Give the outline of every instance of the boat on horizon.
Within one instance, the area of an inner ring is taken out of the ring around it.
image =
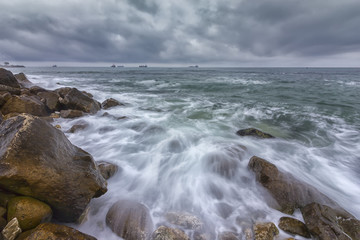
[[[53,68],[57,67],[57,65],[52,65]]]
[[[113,68],[115,68],[117,66],[114,64],[110,66]]]
[[[139,65],[139,68],[147,68],[149,66],[145,65]]]
[[[199,68],[199,66],[197,65],[193,65],[189,66],[189,68]]]

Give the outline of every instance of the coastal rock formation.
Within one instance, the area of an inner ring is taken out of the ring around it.
[[[19,240],[40,240],[44,239],[49,240],[60,240],[64,239],[69,240],[95,240],[97,239],[89,235],[83,233],[70,227],[62,225],[51,223],[43,223],[39,225],[34,229],[30,230],[23,233],[16,239]]]
[[[12,73],[12,72],[7,70],[3,68],[0,68],[0,85],[3,85],[8,86],[14,88],[20,88],[20,86],[18,82]]]
[[[268,223],[258,223],[253,226],[255,238],[257,240],[273,240],[275,236],[279,234],[279,230],[277,228],[274,223],[270,222],[266,222]]]
[[[110,229],[119,236],[127,240],[144,240],[149,239],[153,230],[153,223],[148,208],[142,204],[128,200],[119,200],[118,202],[114,203],[107,213],[106,218],[106,222]]]
[[[273,138],[275,137],[271,135],[267,133],[266,133],[254,128],[250,128],[246,129],[243,129],[236,132],[237,135],[242,136],[252,136],[260,138],[265,138],[263,139],[269,138]]]
[[[45,106],[37,97],[33,96],[27,96],[24,95],[20,96],[12,96],[4,105],[1,109],[2,113],[6,115],[6,114],[13,113],[26,113],[31,114],[37,116],[48,116],[49,114],[47,111]]]
[[[2,231],[2,237],[6,240],[14,240],[22,231],[20,227],[19,228],[19,223],[17,219],[18,218],[13,218],[13,219],[9,221]]]
[[[59,96],[60,97],[56,92],[51,91],[47,91],[45,92],[40,92],[37,94],[44,102],[48,109],[53,112],[59,110],[60,108]]]
[[[63,118],[76,118],[81,117],[85,114],[81,111],[77,110],[61,110],[60,112],[60,116]]]
[[[182,230],[174,228],[170,228],[165,226],[161,226],[157,229],[156,229],[152,235],[152,240],[190,240],[190,239]]]
[[[31,80],[30,82],[24,73],[17,73],[19,74],[15,74],[14,76],[18,82],[22,87],[30,87],[28,86],[32,85]]]
[[[60,96],[61,97],[60,102],[63,106],[63,109],[68,109],[79,110],[84,112],[93,114],[100,110],[100,103],[95,100],[82,92],[75,88],[71,88],[65,87],[66,88],[62,88],[55,90]]]
[[[335,205],[335,203],[323,194],[313,187],[307,184],[296,179],[290,174],[286,174],[279,171],[277,167],[273,164],[265,160],[255,156],[250,159],[248,166],[256,175],[256,180],[271,193],[272,197],[276,200],[280,207],[278,210],[288,214],[292,214],[295,209],[303,207],[308,204],[314,202],[325,204]]]
[[[92,198],[100,196],[106,192],[106,182],[101,175],[91,155],[83,150],[71,144],[70,142],[62,132],[40,118],[25,114],[22,114],[4,121],[0,126],[0,140],[2,144],[0,151],[0,187],[7,190],[23,195],[33,197],[50,205],[54,213],[54,217],[61,221],[72,222],[77,220],[84,210]]]
[[[29,88],[30,93],[36,95],[42,92],[47,92],[49,91],[41,87],[37,86],[33,86]]]
[[[52,216],[52,211],[50,207],[46,204],[40,201],[30,197],[15,197],[10,200],[8,204],[7,217],[8,221],[14,218],[17,218],[21,229],[24,231],[34,228],[41,223],[50,221]]]
[[[125,105],[116,100],[112,98],[108,98],[110,99],[106,99],[101,105],[103,109],[108,109],[112,107],[118,106],[122,106]]]
[[[302,208],[301,211],[305,221],[305,224],[312,234],[323,240],[355,240],[360,239],[360,221],[353,216],[349,213],[342,209],[338,209],[332,208],[328,206],[315,203],[311,203]]]
[[[310,238],[311,236],[305,224],[298,220],[293,218],[287,217],[281,217],[279,223],[278,227],[282,230],[291,234],[298,235],[299,235],[306,238]]]
[[[21,90],[20,88],[16,88],[0,84],[0,93],[3,93],[1,94],[8,92],[6,93],[12,94],[19,95],[21,94]]]
[[[101,174],[106,180],[112,177],[118,171],[119,167],[117,165],[104,161],[98,161],[97,163]]]

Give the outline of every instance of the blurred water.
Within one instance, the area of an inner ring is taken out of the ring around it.
[[[124,170],[108,181],[108,194],[92,201],[89,221],[80,226],[75,227],[100,239],[119,239],[105,226],[105,216],[112,203],[121,198],[130,198],[145,204],[150,210],[156,224],[164,222],[163,214],[169,211],[187,211],[200,216],[214,232],[229,231],[243,232],[239,220],[254,221],[272,221],[276,223],[283,214],[270,208],[264,201],[264,195],[255,182],[254,177],[247,169],[248,160],[254,155],[267,159],[283,170],[290,172],[299,179],[311,184],[330,197],[358,218],[360,217],[360,106],[360,69],[343,69],[255,68],[251,69],[241,68],[198,69],[178,68],[171,69],[155,68],[140,69],[122,68],[25,68],[25,72],[32,82],[49,89],[70,86],[91,92],[99,102],[112,97],[127,105],[105,111],[116,117],[127,116],[123,119],[102,116],[104,109],[95,115],[73,120],[58,119],[56,123],[65,131],[80,120],[89,123],[89,127],[74,134],[66,133],[71,142],[92,154],[97,161],[104,160],[117,164]],[[255,127],[274,135],[277,139],[265,140],[236,136],[235,131],[250,127]]]

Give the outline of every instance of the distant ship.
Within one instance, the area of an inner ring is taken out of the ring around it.
[[[194,66],[189,66],[189,68],[198,68],[200,66],[196,65],[192,65]]]
[[[114,64],[110,66],[113,68],[115,68],[117,66]]]
[[[57,65],[52,65],[53,68],[57,67]]]
[[[147,68],[147,65],[139,65],[139,68]]]

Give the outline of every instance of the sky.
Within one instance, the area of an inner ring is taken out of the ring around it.
[[[0,0],[0,62],[23,63],[30,65],[39,65],[56,63],[66,65],[108,65],[108,63],[126,65],[151,64],[155,66],[185,66],[197,64],[203,66],[268,67],[272,66],[285,67],[307,66],[312,67],[321,66],[336,67],[360,67],[360,0],[181,0],[69,0]]]

